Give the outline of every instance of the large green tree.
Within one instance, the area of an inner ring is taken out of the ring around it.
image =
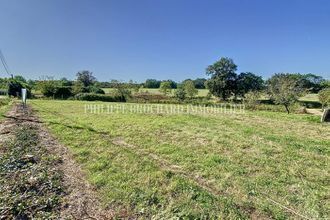
[[[236,90],[236,79],[237,75],[235,71],[237,70],[237,66],[233,61],[232,59],[224,57],[223,57],[218,61],[214,63],[214,64],[207,67],[206,72],[207,76],[208,75],[212,77],[207,81],[207,85],[211,93],[215,96],[224,99],[222,100],[227,100]]]
[[[261,76],[258,76],[250,72],[243,72],[238,75],[236,83],[237,83],[237,88],[236,95],[240,95],[240,96],[244,97],[246,93],[251,92],[261,91],[264,87],[264,82]]]
[[[198,78],[194,80],[193,79],[195,86],[195,88],[198,89],[205,89],[205,82],[208,81],[204,78]]]
[[[147,88],[159,88],[161,83],[161,81],[154,79],[147,79],[144,84],[144,87]]]
[[[323,77],[313,74],[309,73],[307,74],[293,73],[292,72],[291,77],[295,78],[300,81],[301,85],[306,91],[314,93],[318,93],[322,88],[322,84],[325,80],[324,81]]]
[[[92,85],[96,82],[96,78],[94,77],[92,72],[86,70],[82,70],[84,71],[81,71],[76,74],[77,78],[77,81],[81,82],[82,84],[83,82],[84,87],[87,87]]]

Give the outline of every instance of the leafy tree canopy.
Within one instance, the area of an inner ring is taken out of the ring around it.
[[[207,67],[206,72],[207,76],[208,75],[212,77],[208,80],[208,87],[211,93],[215,96],[221,98],[225,100],[231,96],[236,90],[236,78],[237,76],[235,72],[237,70],[237,66],[232,59],[226,57],[222,57],[219,61],[215,62],[214,64]]]
[[[184,82],[183,86],[185,91],[188,96],[192,98],[193,97],[197,95],[198,94],[198,90],[195,87],[195,85],[193,81],[192,80],[188,80]]]
[[[288,114],[289,112],[290,114],[290,106],[297,102],[299,98],[303,95],[304,91],[303,85],[301,79],[297,78],[294,74],[284,73],[280,73],[273,75],[267,82],[267,86],[268,92],[272,100],[277,104],[285,105],[284,106],[286,110]]]
[[[92,85],[96,82],[96,78],[94,77],[92,72],[86,70],[82,70],[84,71],[81,71],[76,74],[77,78],[77,81],[79,81],[83,83],[84,87],[87,87]]]
[[[237,78],[237,95],[239,95],[243,96],[247,93],[250,92],[261,91],[264,87],[264,82],[261,76],[258,76],[250,72],[242,72],[244,73],[240,73]]]
[[[162,83],[161,81],[160,87],[160,91],[165,95],[166,95],[171,92],[172,86],[171,87],[171,82],[169,81],[163,81]]]
[[[154,79],[147,79],[144,84],[144,87],[147,88],[159,88],[161,83],[161,81]]]

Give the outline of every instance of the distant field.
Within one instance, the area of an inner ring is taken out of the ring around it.
[[[104,204],[115,209],[116,214],[124,213],[133,217],[163,219],[175,218],[190,219],[228,218],[233,219],[256,218],[294,219],[309,218],[329,218],[329,172],[330,126],[319,124],[319,117],[308,115],[301,115],[267,112],[248,112],[244,114],[222,114],[215,116],[187,115],[109,114],[84,114],[84,102],[70,101],[53,101],[31,100],[32,105],[55,136],[73,152],[75,158],[86,172],[88,180],[95,186]]]

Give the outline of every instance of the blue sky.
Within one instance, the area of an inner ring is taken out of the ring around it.
[[[0,0],[0,46],[13,73],[36,79],[42,76],[66,77],[73,79],[77,71],[86,69],[92,71],[99,80],[105,81],[114,79],[143,81],[147,78],[182,80],[188,78],[205,77],[205,68],[223,56],[233,58],[238,67],[238,72],[249,71],[259,74],[266,78],[277,72],[287,72],[314,73],[330,79],[330,1],[324,0],[126,0]],[[4,77],[5,70],[0,65],[0,77]]]

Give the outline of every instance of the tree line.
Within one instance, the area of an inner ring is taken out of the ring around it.
[[[244,72],[237,75],[237,66],[232,59],[223,57],[213,64],[208,66],[205,73],[210,76],[210,79],[206,81],[207,86],[213,95],[223,100],[226,100],[231,97],[235,100],[238,96],[244,99],[249,99],[255,102],[260,99],[260,91],[268,94],[270,99],[277,104],[283,105],[288,113],[290,112],[290,106],[297,102],[300,97],[307,93],[316,93],[320,92],[319,98],[322,105],[330,102],[330,92],[329,94],[330,81],[326,80],[319,76],[312,74],[288,73],[277,73],[271,76],[268,80],[264,81],[261,76],[259,76],[250,72]]]
[[[277,73],[273,75],[265,81],[261,76],[251,72],[245,72],[237,73],[237,66],[231,58],[223,57],[206,68],[206,74],[208,78],[187,79],[180,82],[176,82],[170,79],[166,80],[148,79],[142,83],[138,83],[131,80],[127,82],[112,80],[108,82],[101,82],[96,79],[92,72],[86,70],[77,72],[75,81],[64,78],[57,80],[51,77],[47,77],[37,80],[28,80],[18,75],[13,78],[0,78],[0,89],[8,89],[8,95],[15,96],[20,96],[21,88],[26,88],[30,91],[33,89],[41,92],[45,97],[62,98],[68,98],[82,93],[105,94],[103,88],[113,88],[117,96],[121,98],[117,100],[123,100],[130,95],[132,91],[138,92],[141,88],[151,89],[157,89],[165,95],[172,94],[179,100],[182,101],[188,98],[192,98],[197,95],[199,89],[209,89],[209,95],[224,101],[230,100],[245,99],[256,100],[260,99],[261,92],[268,95],[273,102],[284,105],[285,109],[289,112],[289,107],[299,99],[304,93],[316,93],[320,92],[320,100],[322,104],[328,102],[329,98],[329,93],[330,81],[314,74],[286,73]],[[172,93],[172,89],[176,90]]]

